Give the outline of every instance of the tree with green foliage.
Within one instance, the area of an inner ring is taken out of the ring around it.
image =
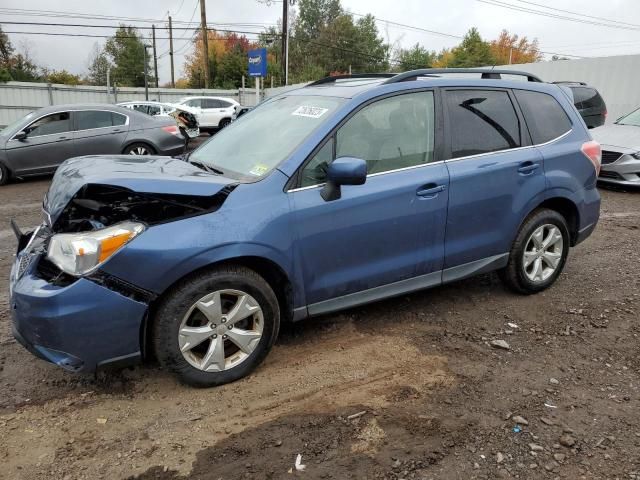
[[[62,70],[49,70],[43,67],[42,72],[42,79],[47,82],[56,84],[77,85],[84,83],[80,76],[71,73],[64,69]]]
[[[460,45],[452,49],[452,53],[453,57],[447,66],[452,67],[468,68],[495,65],[495,59],[492,53],[490,44],[482,39],[477,29],[474,27],[467,32]]]
[[[408,49],[400,49],[397,53],[396,61],[397,65],[396,70],[400,71],[404,71],[422,68],[431,68],[437,56],[435,52],[427,50],[427,49],[418,43]]]
[[[15,49],[11,43],[6,33],[3,32],[0,25],[0,81],[21,81],[30,82],[37,81],[41,78],[38,72],[38,67],[31,58],[26,47],[22,53],[15,53]]]
[[[145,43],[143,37],[138,32],[136,28],[131,26],[120,25],[114,36],[108,39],[104,48],[104,53],[108,56],[110,61],[113,65],[111,76],[114,84],[125,86],[141,87],[145,85],[144,71],[145,67],[144,62],[145,55],[144,48]],[[155,81],[152,75],[153,70],[151,69],[149,55],[147,61],[148,81],[149,85],[153,85]]]

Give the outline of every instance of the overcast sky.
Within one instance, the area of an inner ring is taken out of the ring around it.
[[[387,24],[384,20],[455,35],[462,35],[471,27],[476,26],[485,40],[495,38],[504,27],[514,33],[538,39],[542,51],[588,57],[640,53],[640,0],[630,0],[498,0],[502,3],[528,9],[544,10],[532,3],[585,14],[595,18],[582,18],[591,22],[601,22],[600,18],[618,21],[619,29],[546,17],[491,5],[480,0],[341,0],[344,8],[356,14],[372,13],[379,20],[378,26],[381,33],[389,43],[406,47],[419,42],[430,49],[437,50],[457,44],[457,39]],[[55,17],[53,13],[42,16],[32,15],[41,11],[72,12],[79,14],[131,17],[129,23],[151,26],[133,18],[157,20],[157,46],[160,84],[170,80],[167,32],[164,27],[169,11],[177,28],[180,22],[198,22],[200,17],[199,0],[111,0],[107,1],[69,0],[1,0],[0,23],[5,31],[84,33],[110,35],[114,29],[13,25],[5,22],[88,23],[114,25],[118,20]],[[37,64],[56,69],[66,69],[74,73],[86,73],[89,54],[96,42],[103,44],[106,39],[94,38],[9,34],[11,40],[18,49],[27,45]],[[207,15],[209,26],[235,30],[260,31],[263,25],[276,25],[282,12],[282,3],[265,4],[255,0],[207,0]],[[188,40],[194,32],[175,29],[174,33],[175,43],[176,79],[182,75],[184,56],[191,49]],[[29,9],[29,15],[17,15],[8,9]],[[570,14],[546,10],[557,15],[571,16]],[[218,26],[225,23],[234,25]]]

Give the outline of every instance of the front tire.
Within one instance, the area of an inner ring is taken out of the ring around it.
[[[532,213],[525,221],[521,227],[510,251],[508,264],[499,274],[504,283],[512,290],[522,294],[531,294],[539,292],[551,286],[556,280],[564,268],[570,245],[570,236],[565,218],[556,211],[548,209],[539,209]]]
[[[267,282],[253,270],[244,267],[228,266],[200,273],[181,283],[160,303],[152,328],[153,348],[161,365],[178,375],[180,380],[190,385],[200,387],[211,387],[235,381],[249,374],[264,360],[276,339],[279,330],[280,316],[279,305],[275,294]]]

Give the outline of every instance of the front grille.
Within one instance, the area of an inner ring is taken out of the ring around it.
[[[618,160],[622,155],[620,152],[616,152],[603,150],[602,153],[602,159],[601,163],[604,164],[610,164]]]
[[[24,254],[19,257],[18,271],[17,274],[17,278],[20,278],[25,272],[29,266],[33,257],[31,257],[33,256],[28,254]]]
[[[624,179],[621,175],[616,172],[601,170],[599,176],[603,178],[615,179],[618,180],[624,180]]]

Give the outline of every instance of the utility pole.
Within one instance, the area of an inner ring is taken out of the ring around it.
[[[169,53],[170,57],[171,75],[171,84],[172,88],[175,88],[174,71],[174,54],[173,47],[172,24],[172,17],[170,16],[168,17],[169,23]]]
[[[509,65],[513,64],[512,63],[512,57],[513,49],[511,46],[509,53]]]
[[[147,49],[149,46],[145,44],[143,44],[144,56],[144,76],[145,96],[145,100],[149,100],[148,91],[148,74],[147,69],[148,71],[147,60]]]
[[[283,0],[282,31],[282,53],[281,58],[283,71],[284,85],[288,85],[288,12],[289,0]]]
[[[158,88],[158,82],[159,84],[158,78],[157,57],[156,44],[155,25],[152,25],[153,50],[154,67],[155,81],[155,87]]]
[[[209,72],[208,49],[208,37],[207,26],[206,13],[205,0],[200,0],[201,20],[201,25],[203,40],[203,56],[204,78],[204,89],[208,88],[209,84]]]
[[[107,88],[107,103],[111,103],[111,95],[110,76],[110,66],[107,66],[106,76]]]

